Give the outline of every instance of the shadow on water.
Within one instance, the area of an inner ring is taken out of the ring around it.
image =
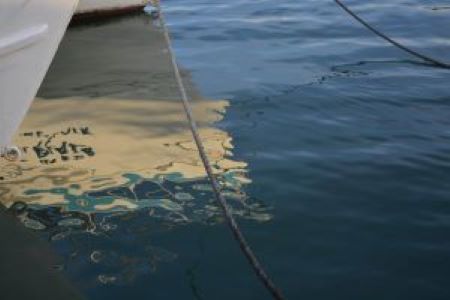
[[[83,97],[92,98],[99,97],[143,99],[178,100],[178,94],[170,65],[170,60],[166,52],[164,41],[160,28],[154,24],[149,16],[140,13],[115,19],[76,26],[69,28],[39,92],[40,97],[48,99],[55,99],[65,97]],[[192,82],[188,71],[182,69],[182,74],[192,98],[197,99],[200,95]]]
[[[93,14],[82,16],[75,16],[71,21],[69,26],[73,29],[81,29],[86,28],[86,29],[98,26],[102,26],[114,23],[121,23],[122,21],[126,21],[132,18],[140,17],[144,14],[141,8],[137,8],[135,11],[130,11],[125,14],[121,11],[111,14],[102,15],[98,15]]]

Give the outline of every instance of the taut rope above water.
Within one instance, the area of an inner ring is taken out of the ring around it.
[[[398,48],[412,55],[421,59],[438,67],[450,69],[450,64],[445,63],[438,60],[425,55],[411,49],[395,41],[373,27],[356,14],[349,8],[339,0],[334,0],[337,4],[351,16],[360,23],[375,34],[377,35]]]
[[[275,285],[263,268],[261,264],[247,242],[232,214],[231,209],[220,191],[220,187],[215,177],[204,147],[199,134],[197,126],[181,75],[176,61],[176,57],[172,47],[170,36],[160,4],[158,0],[154,0],[153,3],[159,12],[159,18],[161,27],[162,27],[173,69],[180,93],[183,105],[191,131],[204,167],[213,189],[214,194],[217,201],[220,205],[226,218],[228,224],[243,253],[249,262],[258,277],[272,295],[274,299],[281,300],[285,299],[280,291]]]

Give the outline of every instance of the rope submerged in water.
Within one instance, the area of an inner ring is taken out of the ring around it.
[[[406,52],[427,62],[439,67],[444,68],[450,69],[450,64],[445,63],[425,55],[411,49],[397,42],[373,27],[352,11],[349,7],[344,4],[339,0],[334,0],[340,7],[356,20],[364,26],[375,34],[382,38],[396,47]]]
[[[159,0],[154,0],[153,3],[159,12],[159,18],[161,27],[163,31],[174,73],[177,82],[186,116],[201,159],[210,182],[216,199],[223,211],[229,226],[243,253],[249,262],[258,277],[272,295],[274,299],[281,300],[285,299],[281,292],[273,282],[263,268],[256,256],[253,252],[245,238],[232,214],[231,209],[220,191],[220,187],[215,177],[204,147],[199,134],[196,122],[193,116],[192,110],[186,91],[176,60],[175,54],[173,50],[169,33],[162,10],[160,5]]]

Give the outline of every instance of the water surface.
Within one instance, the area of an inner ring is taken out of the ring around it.
[[[229,105],[217,127],[233,138],[233,159],[247,163],[249,181],[240,189],[254,206],[243,211],[258,212],[269,217],[255,220],[242,213],[239,220],[253,247],[289,299],[448,299],[450,271],[450,158],[450,106],[449,71],[431,67],[386,44],[356,23],[331,1],[192,1],[170,0],[164,6],[180,63],[190,74],[201,95],[213,99],[228,99]],[[68,260],[63,267],[83,291],[93,299],[269,299],[242,257],[219,213],[179,225],[173,219],[152,217],[151,207],[131,211],[94,214],[94,223],[101,224],[97,234],[85,234],[74,230],[55,237],[53,245]],[[146,85],[153,78],[147,78],[145,31],[152,26],[146,17],[138,15],[113,22],[70,29],[55,63],[39,95],[49,100],[68,96],[126,98],[132,93],[145,99],[158,92],[158,87]],[[428,55],[450,63],[449,3],[434,1],[381,1],[373,2],[353,1],[346,2],[371,23],[392,37]],[[60,215],[47,209],[35,212],[43,220],[59,221]],[[84,60],[83,56],[91,57],[88,46],[101,48],[103,60]],[[210,199],[191,192],[204,210]],[[206,187],[203,181],[183,183],[181,188]],[[159,97],[173,100],[177,93]],[[68,45],[78,44],[77,53]]]

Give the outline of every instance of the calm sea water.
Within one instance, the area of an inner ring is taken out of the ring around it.
[[[202,94],[214,99],[230,99],[230,105],[224,119],[217,125],[234,138],[234,158],[248,162],[252,183],[246,186],[246,193],[270,208],[273,219],[267,223],[240,219],[243,231],[275,280],[290,299],[450,299],[450,72],[425,65],[374,36],[355,22],[331,1],[303,0],[263,1],[231,0],[227,1],[171,0],[164,5],[180,64],[192,73],[193,79]],[[114,222],[118,228],[109,236],[73,235],[62,242],[54,242],[55,248],[67,258],[66,270],[77,285],[92,299],[270,299],[255,277],[224,224],[208,225],[197,223],[166,229],[169,225],[149,217],[145,210],[119,216]],[[436,9],[450,4],[443,1],[346,1],[350,6],[378,28],[400,41],[431,56],[450,62],[450,9]],[[66,40],[99,27],[113,35],[118,25],[113,22],[69,30]],[[135,27],[137,32],[149,24],[143,15],[120,19],[122,26]],[[52,93],[51,83],[45,83],[43,93]],[[91,259],[77,257],[79,253],[91,254]],[[102,264],[91,263],[101,258]]]

